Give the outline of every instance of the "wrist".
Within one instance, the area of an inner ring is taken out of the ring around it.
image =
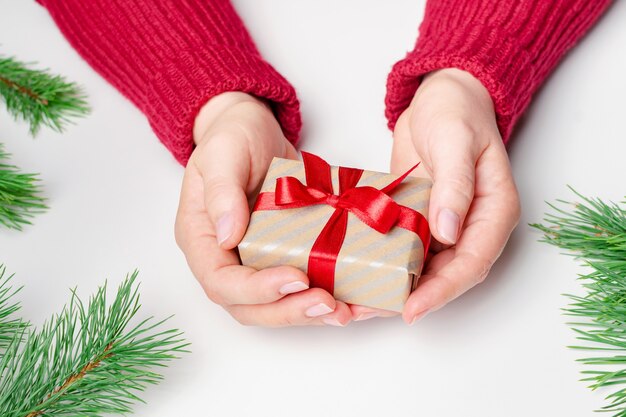
[[[193,132],[194,142],[197,146],[204,134],[217,119],[226,111],[236,105],[243,103],[253,103],[265,108],[271,113],[271,110],[266,102],[249,94],[237,91],[231,91],[222,93],[211,98],[202,106],[194,121]]]
[[[434,71],[433,71],[425,75],[419,88],[429,88],[430,86],[439,84],[440,82],[451,83],[471,93],[475,99],[493,109],[494,108],[492,99],[490,93],[481,81],[468,72],[457,68],[446,68]]]

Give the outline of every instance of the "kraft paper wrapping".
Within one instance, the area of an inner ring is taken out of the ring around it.
[[[382,234],[369,227],[349,212],[346,237],[338,256],[335,272],[334,297],[348,303],[401,312],[405,302],[416,283],[423,265],[423,247],[420,238],[413,232],[397,227],[392,228],[387,234]],[[308,256],[317,237],[335,209],[329,205],[321,204],[302,208],[256,211],[252,213],[248,229],[239,246],[239,253],[243,264],[258,269],[290,264],[307,273]],[[412,208],[428,218],[428,205],[432,182],[424,178],[407,177],[390,196],[399,204]],[[277,177],[294,176],[306,185],[303,162],[274,158],[260,192],[274,192]],[[399,176],[369,171],[364,171],[357,186],[371,186],[381,189]],[[334,191],[338,190],[338,167],[331,167]]]

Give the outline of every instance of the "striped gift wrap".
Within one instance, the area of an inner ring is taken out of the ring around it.
[[[401,312],[405,302],[414,287],[421,272],[424,258],[422,242],[416,233],[395,226],[386,234],[379,233],[365,224],[354,215],[349,212],[346,236],[338,256],[335,271],[334,297],[348,303]],[[259,269],[283,265],[291,265],[306,272],[309,254],[317,237],[335,209],[329,205],[320,204],[301,208],[256,211],[252,213],[248,229],[238,248],[242,264]],[[412,208],[428,218],[428,206],[432,181],[424,178],[407,177],[390,195],[399,204]],[[305,183],[303,162],[276,158],[272,162],[260,192],[273,192],[278,177],[292,176]],[[365,171],[357,186],[371,186],[380,189],[396,179],[396,175]],[[338,191],[338,167],[331,167],[334,191]]]

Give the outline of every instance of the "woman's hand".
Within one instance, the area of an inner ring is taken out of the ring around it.
[[[212,98],[200,111],[194,124],[194,139],[197,146],[190,159],[185,171],[176,223],[176,239],[186,257],[192,271],[211,300],[221,305],[242,324],[272,326],[319,324],[346,325],[351,317],[350,308],[322,289],[309,287],[308,277],[296,268],[284,266],[257,271],[252,268],[241,266],[235,248],[243,237],[249,220],[249,198],[258,191],[273,157],[297,158],[296,151],[283,135],[281,129],[270,108],[263,102],[245,93],[229,92]]]
[[[430,229],[434,239],[433,249],[438,252],[428,262],[415,290],[407,301],[402,316],[407,323],[411,323],[427,314],[440,308],[485,279],[494,263],[501,253],[520,217],[520,203],[506,151],[497,127],[492,101],[484,86],[469,73],[455,69],[443,69],[427,75],[418,89],[409,107],[400,117],[395,127],[391,166],[392,172],[401,173],[420,160],[420,165],[413,175],[432,178],[433,182],[429,212]],[[367,318],[373,315],[390,315],[386,313],[352,305],[353,316]]]

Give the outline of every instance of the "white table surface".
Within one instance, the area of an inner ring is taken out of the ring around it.
[[[539,235],[526,225],[541,220],[548,200],[574,198],[565,185],[570,184],[585,194],[620,201],[624,195],[626,143],[626,2],[618,2],[550,77],[517,130],[509,152],[524,208],[522,221],[487,281],[455,302],[410,328],[398,319],[357,322],[347,327],[267,329],[241,326],[205,298],[173,240],[173,224],[183,170],[156,139],[142,114],[102,79],[70,47],[45,10],[33,1],[0,0],[0,52],[38,63],[84,85],[94,112],[61,135],[45,130],[35,139],[28,137],[26,125],[15,123],[0,109],[0,136],[16,165],[41,174],[51,209],[23,232],[0,231],[0,258],[15,275],[14,284],[26,286],[20,295],[23,316],[38,325],[67,301],[70,286],[86,297],[106,278],[115,285],[133,268],[141,269],[143,314],[162,317],[175,313],[171,324],[184,329],[194,351],[165,370],[166,381],[144,393],[147,405],[137,404],[135,416],[370,416],[376,415],[469,416],[588,416],[603,404],[603,392],[593,394],[578,380],[581,367],[573,361],[581,355],[564,347],[575,340],[560,309],[567,302],[562,293],[581,293],[576,277],[583,270],[556,249],[537,242]],[[386,76],[392,64],[412,46],[423,13],[424,1],[240,1],[235,3],[263,53],[298,89],[305,123],[303,149],[322,155],[333,163],[386,171],[392,142],[382,113]]]

